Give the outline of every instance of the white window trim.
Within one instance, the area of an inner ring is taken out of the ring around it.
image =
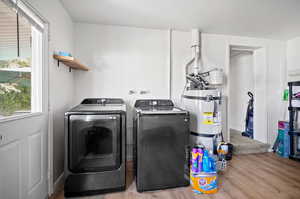
[[[18,115],[13,115],[0,118],[0,123],[6,122],[14,120],[18,120],[43,114],[44,113],[48,113],[48,91],[49,93],[48,84],[48,56],[49,52],[48,45],[48,22],[42,18],[38,18],[36,13],[32,7],[28,3],[21,0],[18,0],[18,5],[19,9],[21,9],[37,23],[43,30],[42,33],[33,26],[32,27],[32,38],[36,37],[32,41],[32,53],[31,76],[31,108],[30,112]],[[16,3],[16,0],[10,0],[14,3]]]
[[[47,24],[47,21],[46,21],[39,16],[38,12],[36,12],[34,8],[30,6],[27,2],[25,2],[22,0],[9,0],[11,1],[15,4],[17,4],[18,8],[22,10],[24,12],[32,19],[43,29],[45,28],[45,21]]]
[[[43,40],[43,36],[41,32],[39,32],[36,28],[32,26],[32,48],[32,54],[31,75],[31,113],[42,112],[43,110],[42,106],[43,98],[43,66],[43,45],[42,47]]]
[[[18,115],[8,116],[0,119],[0,123],[11,122],[9,121],[19,120],[30,117],[34,117],[43,115],[43,113],[41,112],[37,112],[33,113],[26,113]]]

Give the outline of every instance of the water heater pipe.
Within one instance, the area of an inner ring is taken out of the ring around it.
[[[192,29],[191,33],[192,35],[191,46],[193,53],[193,58],[186,64],[185,69],[185,75],[187,76],[189,73],[189,68],[193,63],[193,68],[192,73],[196,75],[197,74],[202,70],[201,61],[201,56],[200,39],[200,33],[198,29]]]
[[[191,34],[192,32],[192,43],[191,48],[193,49],[194,57],[193,73],[196,74],[197,74],[202,70],[201,63],[201,56],[200,39],[200,33],[198,29],[192,29]]]

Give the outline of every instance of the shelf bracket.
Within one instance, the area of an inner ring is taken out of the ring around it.
[[[69,72],[73,71],[72,70],[70,66],[69,68]]]
[[[58,59],[58,64],[57,64],[59,68],[60,61]]]

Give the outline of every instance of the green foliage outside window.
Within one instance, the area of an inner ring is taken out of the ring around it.
[[[25,112],[30,112],[31,106],[31,72],[26,72],[6,71],[0,70],[0,116],[9,116],[14,114],[18,111]],[[11,60],[5,60],[0,61],[0,68],[19,68],[30,67],[31,64],[29,59],[22,60],[18,59]]]
[[[31,91],[30,87],[27,87],[18,85],[18,86],[14,87],[19,91],[13,91],[7,92],[3,91],[3,89],[1,86],[0,93],[0,114],[3,116],[7,116],[11,115],[15,112],[21,110],[25,111],[29,111],[31,106]]]

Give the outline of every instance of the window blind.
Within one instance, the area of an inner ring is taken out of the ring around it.
[[[39,15],[35,13],[39,13],[37,11],[33,12],[30,12],[32,11],[28,9],[28,7],[32,9],[33,9],[27,2],[20,0],[0,0],[1,1],[13,10],[15,11],[17,10],[19,14],[20,17],[23,17],[27,19],[32,26],[33,26],[40,31],[43,31],[43,23],[45,23],[47,22],[43,19],[42,19],[40,15]],[[25,5],[27,6],[24,6]]]

